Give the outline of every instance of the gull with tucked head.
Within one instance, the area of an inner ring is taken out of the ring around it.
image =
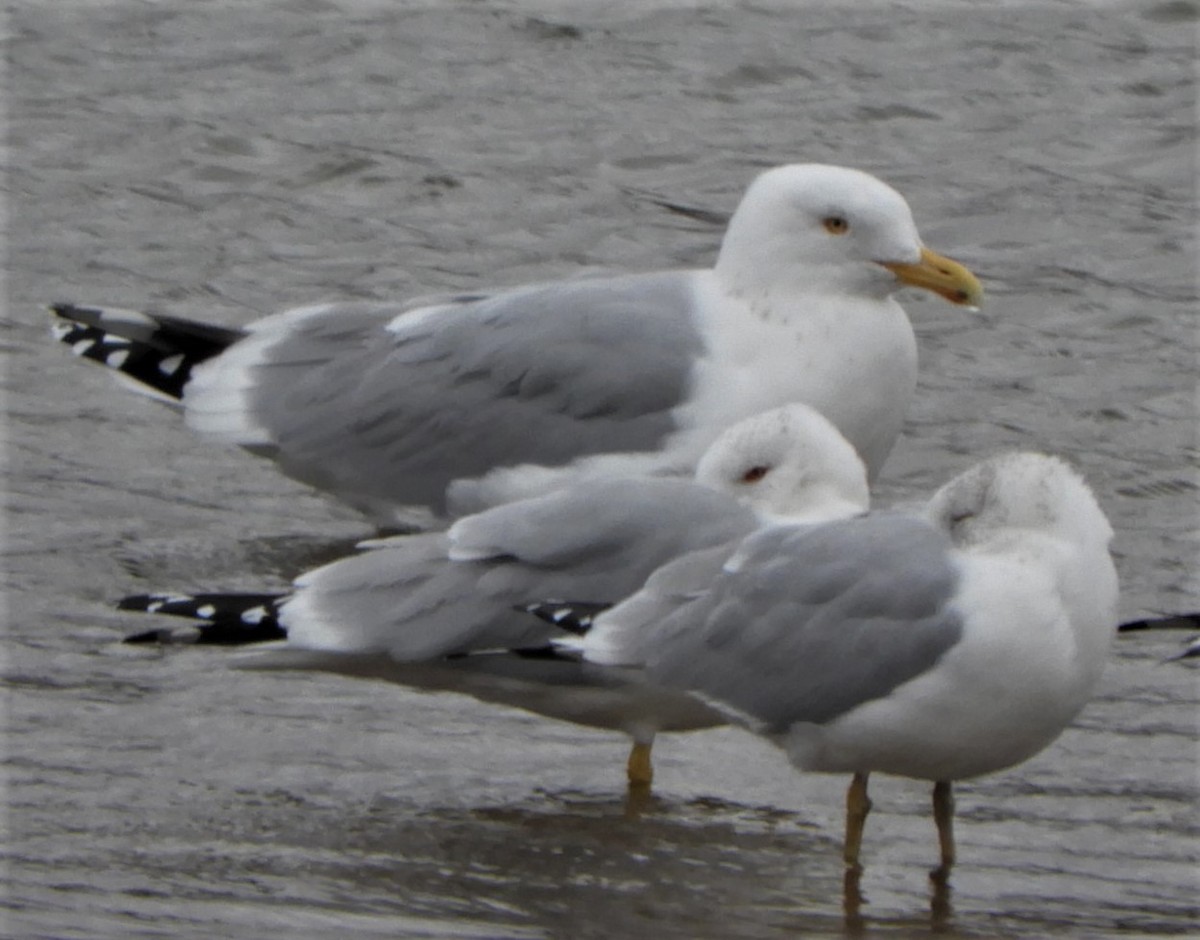
[[[952,782],[1000,770],[1028,759],[1056,739],[1093,693],[1116,628],[1117,578],[1108,547],[1113,531],[1090,490],[1076,472],[1056,458],[1026,452],[991,458],[952,480],[933,497],[924,516],[879,512],[817,526],[773,526],[748,536],[706,588],[676,595],[673,607],[631,629],[620,608],[601,614],[576,647],[592,662],[641,670],[647,682],[697,695],[711,706],[780,746],[799,769],[854,774],[848,797],[845,862],[857,870],[871,771],[934,781],[933,801],[941,848],[937,877],[945,878],[954,862]]]

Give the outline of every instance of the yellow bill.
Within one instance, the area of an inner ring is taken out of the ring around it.
[[[962,264],[922,247],[920,262],[913,263],[880,262],[882,266],[893,272],[899,281],[906,285],[928,290],[955,304],[976,308],[982,305],[984,297],[983,288],[976,276]]]

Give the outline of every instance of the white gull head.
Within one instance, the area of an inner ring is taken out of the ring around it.
[[[723,432],[700,459],[694,478],[703,485],[731,493],[754,509],[764,521],[819,522],[861,513],[870,508],[866,470],[856,451],[827,419],[806,404],[791,404],[747,418]]]
[[[765,171],[751,184],[729,223],[714,270],[733,294],[757,293],[770,284],[770,293],[800,289],[809,294],[853,295],[883,298],[905,284],[934,291],[954,303],[978,306],[982,301],[982,287],[966,268],[923,247],[909,204],[897,191],[872,175],[850,168],[819,164],[791,164]]]

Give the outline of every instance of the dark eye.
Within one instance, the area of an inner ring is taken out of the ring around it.
[[[758,482],[768,474],[770,467],[762,465],[758,465],[747,470],[741,477],[741,482],[749,484]]]
[[[829,233],[836,235],[841,235],[846,233],[849,229],[849,224],[848,220],[841,216],[833,215],[823,219],[822,224]]]

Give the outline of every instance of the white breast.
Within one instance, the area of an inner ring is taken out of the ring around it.
[[[795,308],[786,296],[764,297],[752,302],[733,300],[724,294],[715,275],[697,277],[697,311],[709,352],[693,367],[691,399],[674,412],[681,429],[704,440],[688,442],[699,450],[708,444],[717,430],[756,413],[797,401],[809,404],[826,416],[859,451],[873,479],[899,434],[916,382],[917,357],[915,337],[903,309],[891,298],[806,297],[804,309]]]

